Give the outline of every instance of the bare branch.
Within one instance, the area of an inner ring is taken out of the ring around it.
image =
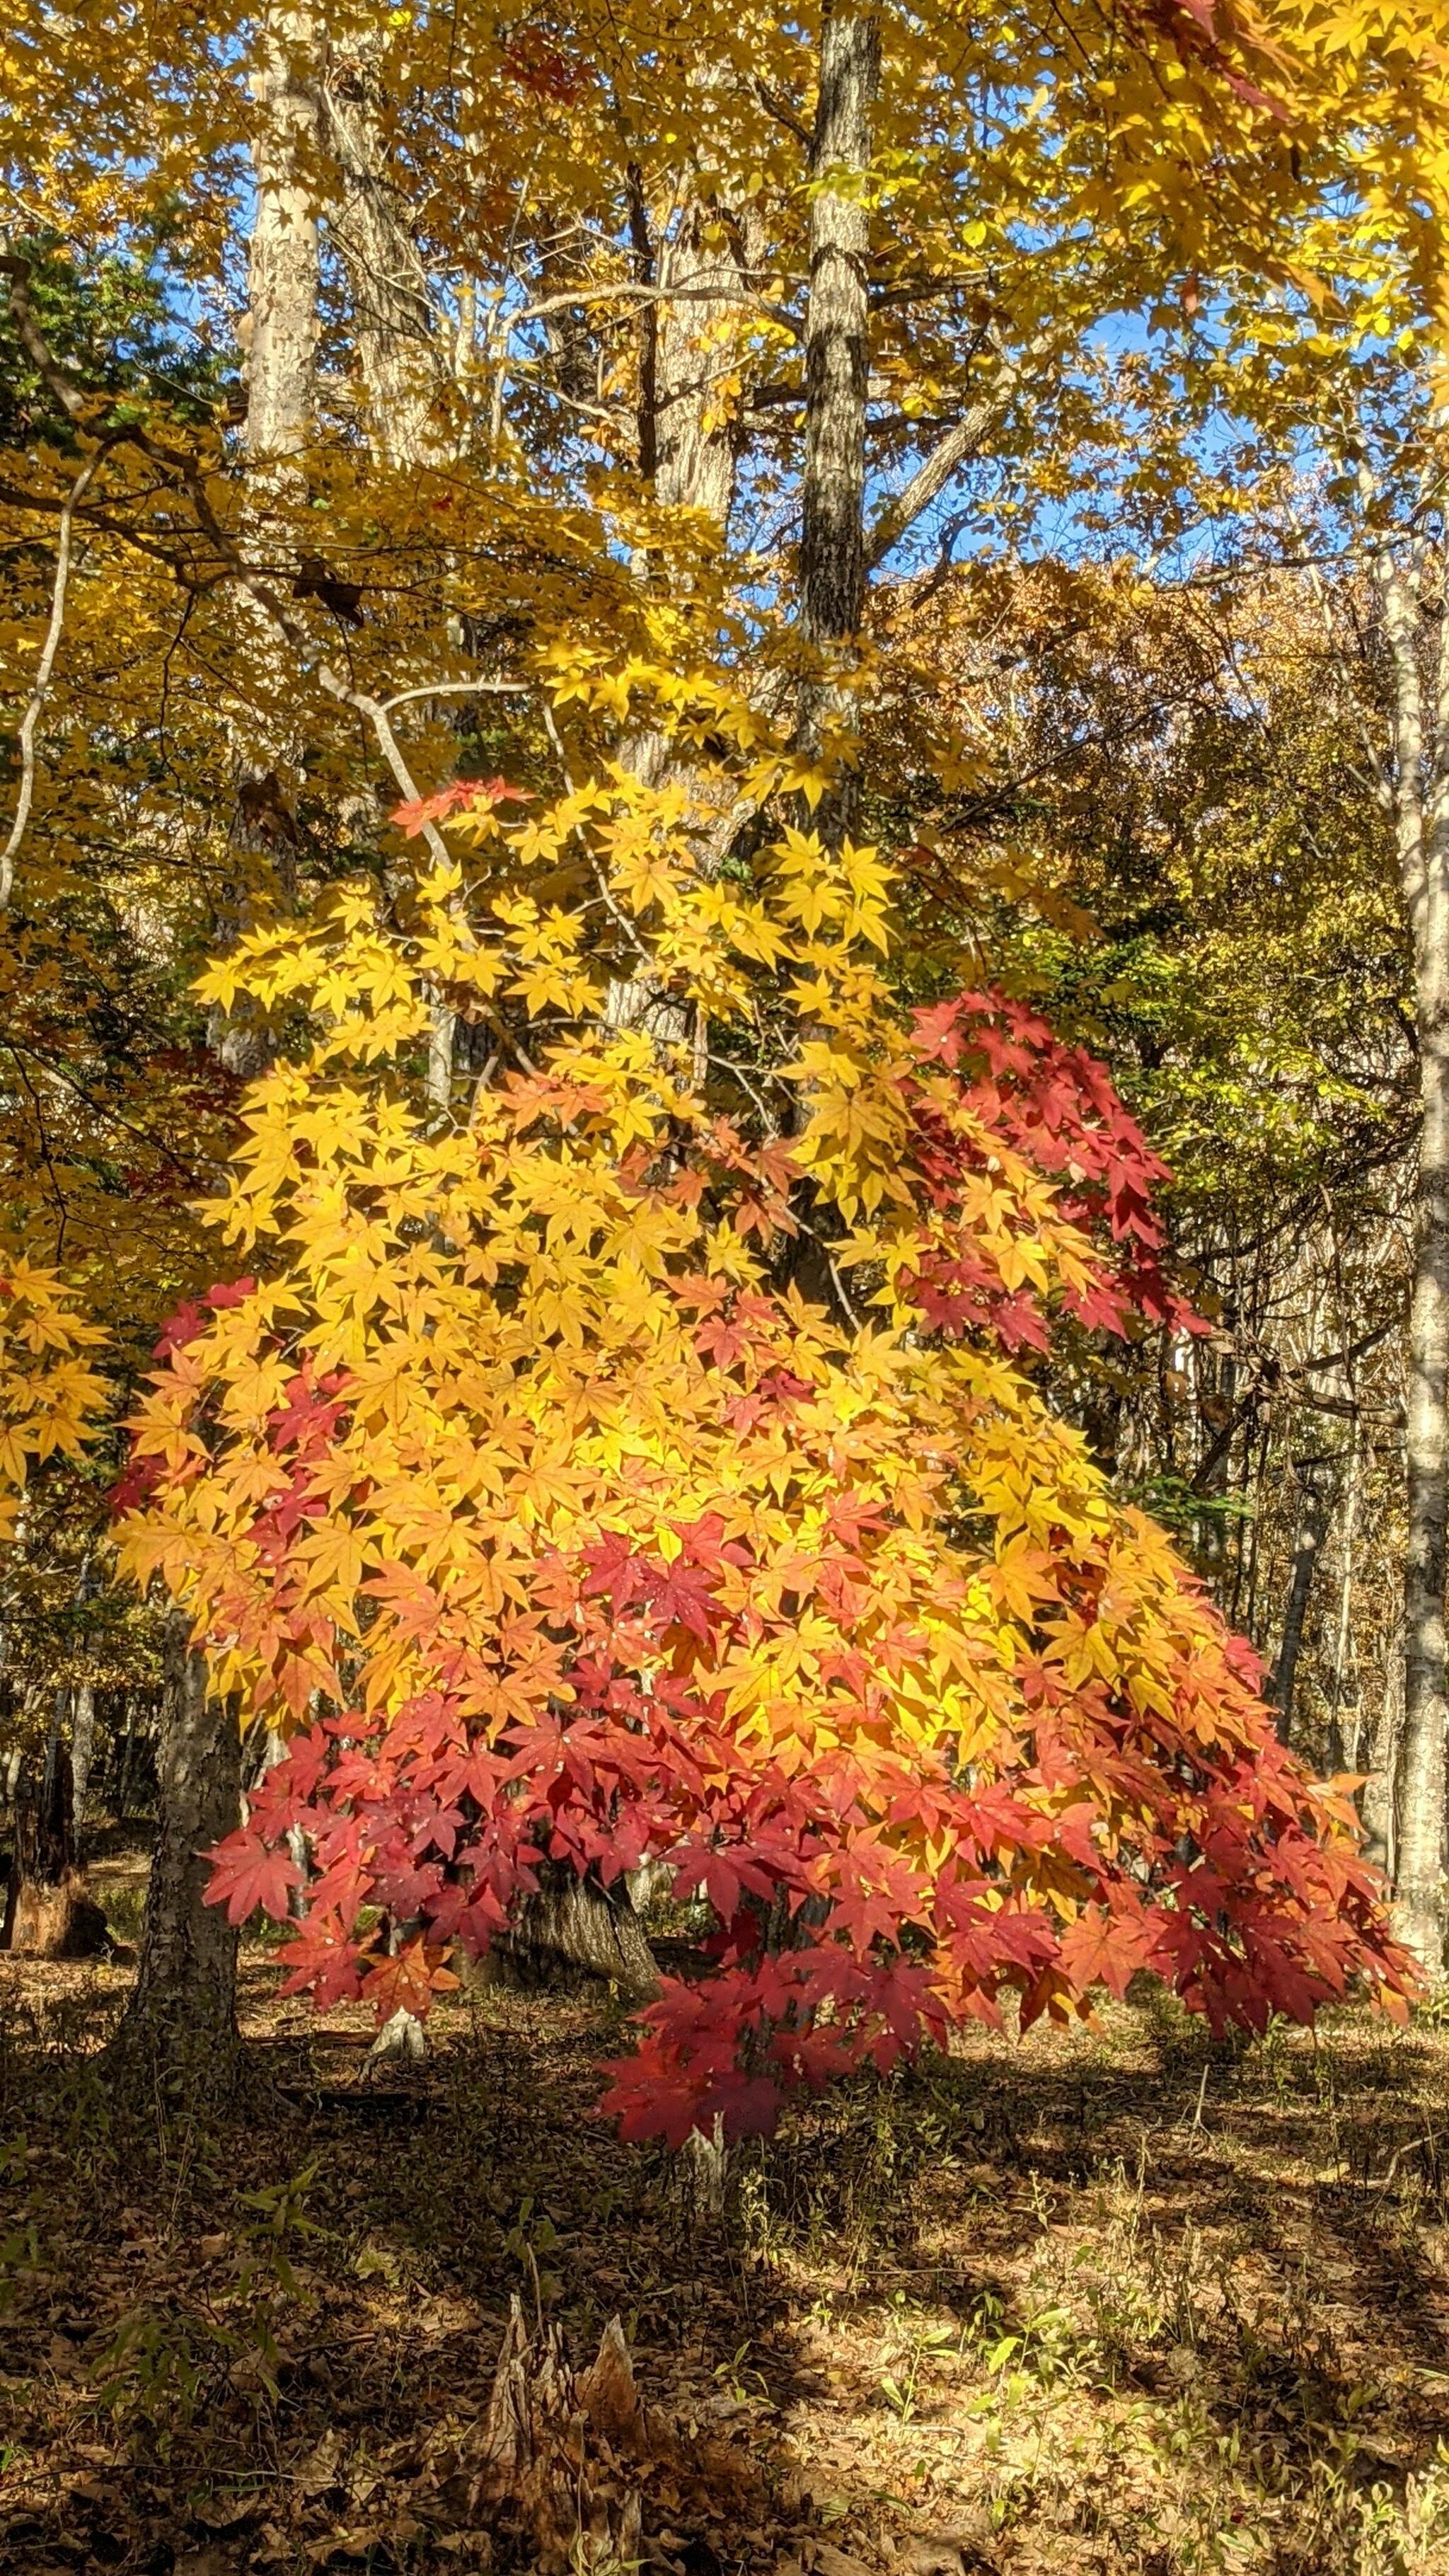
[[[433,698],[459,695],[490,694],[505,696],[528,696],[533,693],[531,683],[512,683],[495,679],[479,679],[471,681],[434,682],[397,692],[381,703],[386,714],[402,704]]]
[[[37,669],[36,679],[19,728],[21,772],[16,811],[0,859],[0,912],[8,907],[13,889],[16,860],[24,838],[33,801],[36,771],[35,737],[37,725],[48,691],[63,628],[71,559],[71,547],[74,512],[108,452],[103,445],[83,464],[60,515],[56,566],[48,628]]]
[[[1020,385],[1028,364],[1047,345],[1044,333],[1033,340],[1021,357],[1002,360],[990,392],[978,402],[938,441],[900,493],[883,506],[868,533],[866,551],[867,567],[874,571],[960,469],[978,454],[983,441]]]
[[[803,339],[803,323],[787,308],[748,289],[730,293],[702,270],[695,273],[706,281],[695,285],[684,279],[662,287],[643,282],[618,280],[566,289],[501,314],[498,325],[500,336],[509,336],[529,322],[562,310],[619,302],[645,308],[677,303],[729,304],[762,312],[798,339]]]

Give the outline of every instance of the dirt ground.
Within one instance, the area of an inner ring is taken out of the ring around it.
[[[94,2061],[131,1970],[0,1962],[0,2569],[30,2576],[89,2568],[206,2576],[368,2569],[455,2576],[552,2564],[608,2576],[646,2565],[680,2576],[859,2576],[860,2568],[923,2576],[1188,2576],[1198,2570],[1418,2576],[1449,2569],[1449,2036],[1423,2019],[1405,2033],[1351,2012],[1323,2032],[1218,2048],[1160,1996],[1112,2012],[1097,2031],[971,2043],[960,2057],[811,2106],[734,2161],[722,2213],[678,2159],[622,2146],[592,2114],[595,2058],[621,2044],[611,2007],[485,1991],[448,2002],[419,2071],[370,2073],[362,2017],[279,2002],[270,1949],[244,1949],[247,2104],[211,2127],[109,2098]],[[552,2560],[477,2470],[513,2298],[528,2371],[564,2371],[572,2430],[558,2437],[579,2527]],[[625,2429],[587,2430],[573,2381],[618,2316],[644,2409]],[[143,1864],[117,1857],[102,1893],[120,1933],[133,1938]]]

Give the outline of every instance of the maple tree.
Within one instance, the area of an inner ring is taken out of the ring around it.
[[[5,1108],[18,1224],[41,1208],[129,1360],[181,1290],[122,1492],[121,1562],[194,1613],[213,1684],[290,1734],[221,1870],[231,1912],[303,1906],[293,1971],[320,1991],[421,2008],[456,1936],[480,1946],[547,1866],[608,1883],[647,1852],[708,1898],[722,1929],[707,2001],[669,1992],[655,2009],[630,2119],[763,2115],[773,2081],[916,2045],[1015,1984],[1031,2012],[1070,2009],[1150,1960],[1217,2016],[1311,2009],[1355,1972],[1404,1988],[1339,1794],[1310,1786],[1269,1735],[1250,1669],[1150,1525],[1126,1511],[1050,1401],[1055,1332],[1192,1331],[1167,1282],[1152,1158],[1105,1074],[939,942],[920,1019],[903,1002],[862,721],[893,685],[868,579],[924,540],[952,544],[951,494],[996,539],[1071,488],[1110,414],[1091,337],[1111,314],[1190,303],[1225,265],[1294,282],[1301,205],[1344,181],[1428,280],[1437,192],[1431,15],[1396,9],[1374,35],[1312,12],[826,13],[818,26],[706,6],[665,32],[653,14],[579,9],[542,28],[463,12],[274,9],[224,25],[163,8],[128,67],[91,22],[22,18],[6,38],[20,115],[6,206],[10,330],[27,370],[4,503],[25,568],[21,792],[6,858],[16,1028],[42,961],[37,1078]],[[154,253],[170,308],[218,332],[246,233],[245,377],[98,350],[85,295],[53,273],[57,239]],[[147,960],[146,1044],[102,1029],[57,1127],[53,1010],[113,971],[118,936]],[[917,758],[947,786],[966,775],[960,739],[921,710]],[[188,1185],[212,1189],[242,1276],[221,1286]],[[177,996],[209,943],[200,1014]],[[125,684],[109,661],[125,600]]]
[[[492,895],[456,865],[421,883],[409,932],[386,931],[369,888],[342,889],[308,927],[251,933],[207,986],[319,1014],[311,1052],[256,1083],[221,1223],[248,1272],[172,1321],[135,1433],[119,1547],[138,1578],[159,1571],[206,1639],[216,1687],[275,1712],[289,1745],[216,1860],[213,1901],[301,1920],[282,1952],[293,1989],[424,2012],[454,1942],[481,1952],[549,1861],[611,1881],[652,1854],[717,1920],[705,1982],[666,1985],[609,2097],[633,2131],[769,2125],[782,2088],[910,2052],[1017,1991],[1025,2019],[1071,2011],[1150,1964],[1219,2025],[1311,2012],[1361,1973],[1390,2001],[1409,1989],[1408,1962],[1388,1937],[1343,1792],[1311,1782],[1272,1734],[1252,1668],[1147,1520],[1122,1506],[1020,1363],[1062,1312],[1105,1331],[1175,1310],[1150,1197],[1161,1171],[1098,1063],[989,991],[903,1014],[880,974],[888,878],[875,852],[794,832],[768,848],[748,886],[702,874],[668,817],[681,799],[613,775],[515,823],[487,790],[476,811]],[[658,971],[723,1031],[748,1019],[753,969],[790,977],[812,1032],[787,1070],[806,1104],[796,1136],[752,1141],[694,1087],[691,1047],[600,1029],[575,913],[535,902],[508,869],[586,833],[608,901],[651,928]],[[436,983],[479,1007],[520,988],[571,1022],[530,1070],[479,1082],[463,1116],[440,1123],[414,1074]],[[817,1226],[833,1215],[842,1322],[778,1278],[805,1175]],[[379,1909],[409,1933],[384,1952]]]

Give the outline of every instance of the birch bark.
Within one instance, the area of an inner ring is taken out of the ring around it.
[[[1426,687],[1422,632],[1424,555],[1418,551],[1402,561],[1383,554],[1376,571],[1392,681],[1391,728],[1396,852],[1402,896],[1412,942],[1422,1115],[1416,1188],[1416,1236],[1410,1320],[1406,1440],[1407,1538],[1404,1580],[1404,1709],[1398,1760],[1395,1910],[1399,1933],[1433,1975],[1443,1966],[1446,1721],[1446,1526],[1449,1522],[1449,637],[1441,638]]]

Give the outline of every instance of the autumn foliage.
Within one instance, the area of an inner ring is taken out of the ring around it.
[[[606,2097],[631,2135],[768,2128],[785,2093],[943,2042],[964,2018],[1071,2016],[1149,1967],[1220,2028],[1312,2013],[1357,1978],[1395,2003],[1410,1971],[1388,1936],[1346,1794],[1312,1782],[1273,1734],[1250,1649],[1227,1634],[1157,1528],[1119,1501],[1031,1372],[1059,1317],[1108,1334],[1175,1313],[1151,1194],[1163,1175],[1101,1066],[997,991],[907,1012],[884,979],[889,881],[874,853],[787,832],[742,885],[694,864],[678,794],[618,773],[517,817],[490,782],[458,821],[489,863],[436,870],[400,925],[368,886],[343,886],[309,922],[253,932],[207,982],[209,999],[309,1017],[310,1046],[257,1081],[222,1222],[243,1275],[167,1327],[120,1502],[122,1559],[192,1610],[219,1688],[266,1712],[289,1744],[216,1859],[213,1895],[234,1917],[301,1909],[282,1954],[293,1990],[424,2013],[455,1949],[482,1953],[549,1866],[613,1881],[648,1857],[667,1862],[676,1899],[707,1899],[709,1974],[666,1984]],[[576,908],[542,906],[519,882],[573,837],[586,841],[614,912],[641,924],[678,1037],[611,1023]],[[699,1083],[701,1025],[714,1051],[745,1040],[761,978],[798,1013],[792,1134],[721,1114]],[[417,1075],[439,993],[467,1017],[517,995],[556,1029],[532,1070],[489,1068],[442,1117]]]
[[[96,1436],[111,1397],[108,1380],[93,1362],[109,1339],[104,1329],[84,1314],[77,1296],[53,1273],[18,1257],[0,1279],[0,1542],[15,1538],[32,1469],[53,1457],[79,1459]]]

